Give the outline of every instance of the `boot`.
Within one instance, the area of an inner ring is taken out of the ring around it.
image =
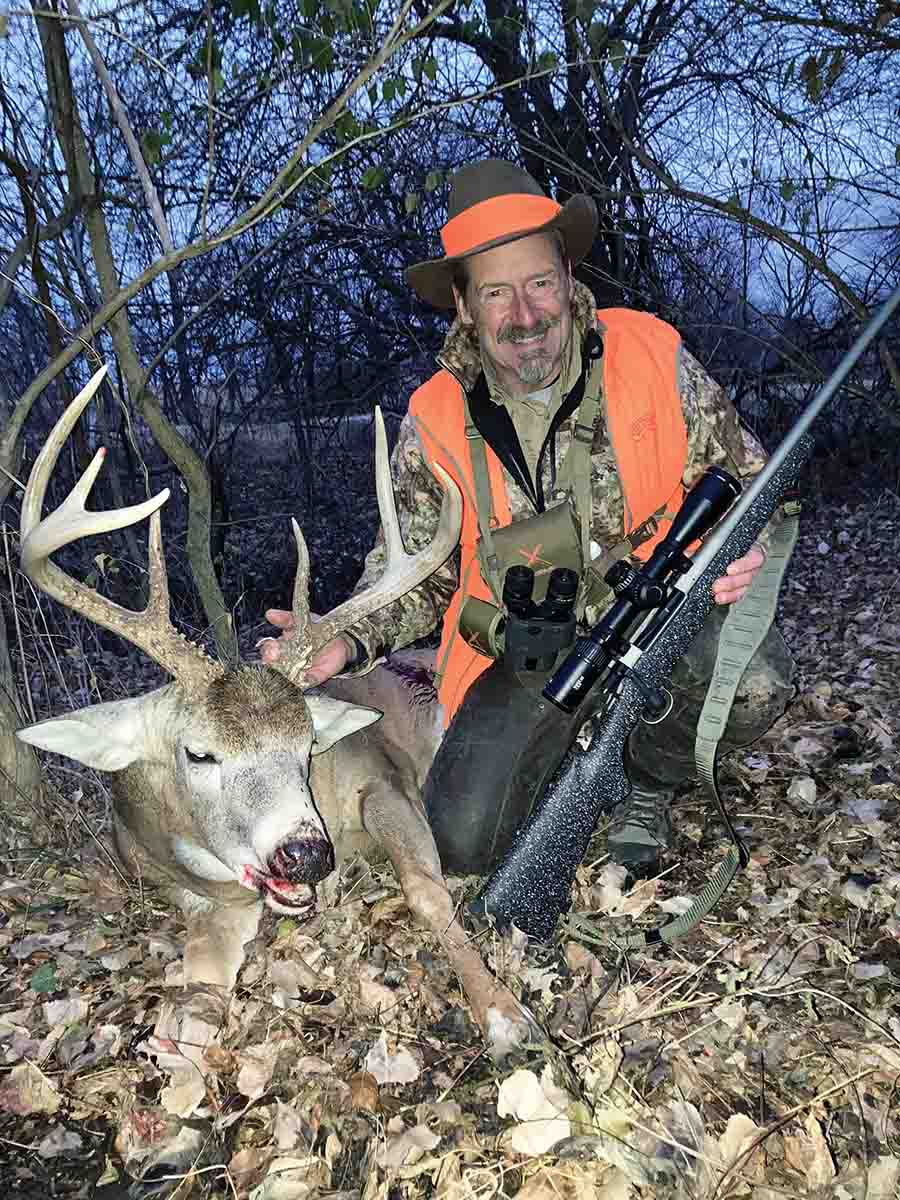
[[[671,844],[673,833],[671,807],[674,791],[666,788],[633,784],[629,796],[616,807],[608,828],[608,851],[612,861],[626,868],[633,879],[643,879],[656,875],[659,870],[659,853]]]

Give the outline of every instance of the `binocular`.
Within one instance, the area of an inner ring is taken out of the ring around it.
[[[691,568],[687,551],[721,519],[741,493],[741,486],[737,479],[719,467],[710,467],[686,496],[666,535],[655,548],[646,563],[634,567],[624,561],[614,564],[605,577],[617,598],[587,636],[578,639],[572,650],[543,689],[543,696],[566,713],[573,713],[615,659],[627,650],[629,633],[637,620],[649,611],[657,610],[652,621],[637,643],[641,649],[650,644],[683,598],[683,594],[672,588],[671,582]]]
[[[548,672],[554,669],[560,653],[568,651],[574,642],[576,629],[575,606],[579,581],[577,572],[567,568],[555,568],[550,574],[545,598],[537,603],[533,599],[535,577],[533,569],[523,565],[514,565],[505,574],[502,598],[507,615],[503,631],[504,642],[503,661],[511,670]]]

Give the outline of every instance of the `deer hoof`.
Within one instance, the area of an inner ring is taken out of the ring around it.
[[[490,1056],[496,1063],[502,1063],[511,1056],[531,1048],[537,1049],[545,1043],[546,1035],[531,1014],[510,996],[511,1004],[493,1005],[488,1008],[484,1024],[485,1038]]]

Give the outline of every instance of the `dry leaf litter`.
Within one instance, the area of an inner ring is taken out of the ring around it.
[[[799,664],[799,694],[767,738],[725,764],[722,783],[752,860],[715,912],[676,947],[618,955],[616,933],[655,926],[685,909],[725,851],[724,831],[689,789],[676,804],[677,843],[662,877],[624,893],[622,870],[606,860],[602,828],[578,876],[573,913],[549,948],[482,933],[486,960],[542,1021],[549,1039],[499,1069],[485,1056],[458,983],[430,939],[413,927],[391,871],[355,861],[328,884],[327,907],[307,926],[268,916],[232,996],[181,984],[180,922],[155,896],[123,881],[93,836],[71,851],[18,857],[0,882],[0,1179],[2,1196],[124,1197],[131,1166],[187,1119],[205,1131],[195,1170],[177,1193],[271,1200],[324,1196],[383,1200],[422,1196],[445,1200],[689,1197],[693,1200],[816,1198],[887,1200],[900,1196],[900,844],[897,832],[900,644],[900,502],[885,492],[866,504],[822,507],[807,520],[783,600],[782,625]],[[452,883],[460,902],[471,892],[471,880]],[[71,802],[87,813],[90,800],[79,791]]]

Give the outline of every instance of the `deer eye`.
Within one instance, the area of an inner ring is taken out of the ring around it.
[[[185,747],[186,756],[189,762],[193,764],[213,764],[218,762],[217,758],[212,754],[207,752],[193,752],[190,748]]]

